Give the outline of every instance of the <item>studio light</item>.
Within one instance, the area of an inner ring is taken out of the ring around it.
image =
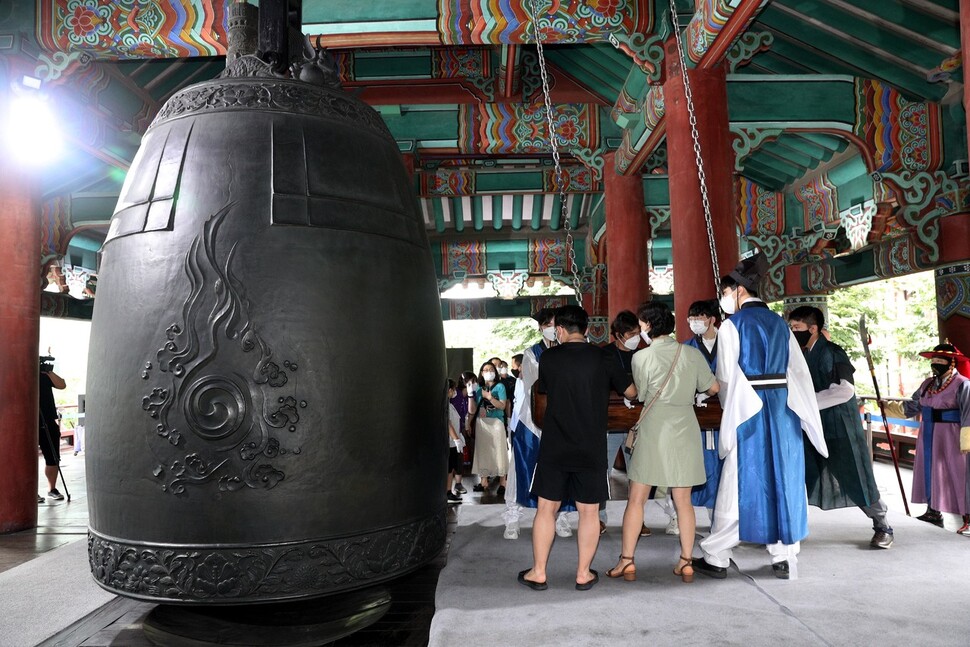
[[[47,97],[42,94],[35,85],[25,82],[31,77],[24,77],[24,84],[14,87],[14,91],[9,95],[9,101],[6,112],[3,116],[3,142],[9,159],[33,168],[47,165],[59,158],[63,150],[63,142],[59,125]]]

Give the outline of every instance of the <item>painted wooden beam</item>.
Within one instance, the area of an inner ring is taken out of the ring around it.
[[[946,22],[955,23],[959,21],[959,15],[957,10],[941,6],[941,4],[932,0],[900,0],[901,4],[909,6],[920,12]],[[956,4],[955,2],[950,4]]]
[[[796,168],[789,165],[764,160],[755,154],[745,159],[745,168],[749,168],[759,174],[776,180],[785,185],[789,184],[801,177],[801,174]]]
[[[494,100],[468,81],[457,79],[420,79],[392,80],[388,79],[345,83],[343,87],[369,105],[424,104],[468,104],[488,102]],[[549,90],[553,103],[591,103],[599,105],[606,105],[606,101],[600,96],[587,89],[564,73],[556,73],[556,85]],[[519,102],[519,97],[508,97],[502,101],[511,102]]]
[[[703,3],[701,8],[685,29],[685,39],[689,44],[688,59],[696,63],[697,67],[704,69],[712,67],[720,63],[738,36],[743,33],[766,4],[767,0],[740,0],[734,7],[719,3]],[[666,128],[662,113],[657,120],[657,124],[648,133],[642,132],[628,137],[624,132],[624,145],[617,152],[616,164],[618,171],[625,175],[640,172],[643,165],[661,140]],[[648,106],[655,87],[651,87],[643,101],[643,110],[659,112],[655,106]]]
[[[875,6],[868,0],[819,0],[820,2],[839,9],[849,15],[872,24],[878,28],[890,32],[903,39],[919,43],[923,47],[934,50],[945,56],[952,56],[960,50],[959,40],[954,37],[952,21],[942,21],[907,9],[903,4],[886,2],[878,7],[878,12],[871,11]]]
[[[747,167],[741,174],[741,175],[764,188],[770,191],[780,191],[784,189],[784,183],[778,180],[762,175],[753,169]]]
[[[901,39],[865,20],[855,19],[829,7],[819,0],[775,0],[772,5],[772,11],[778,11],[807,24],[820,31],[851,45],[862,47],[875,56],[925,79],[925,74],[937,65],[941,57],[939,52],[928,50],[920,43],[913,44],[915,39]],[[905,57],[895,54],[905,52]]]
[[[801,153],[823,162],[827,161],[832,158],[833,153],[831,150],[817,145],[798,135],[785,133],[776,140],[775,144],[786,149]]]
[[[727,92],[730,119],[732,123],[749,121],[830,122],[842,123],[851,126],[855,119],[855,78],[848,76],[798,75],[793,76],[736,74],[728,76]]]
[[[861,67],[851,65],[840,59],[832,53],[812,48],[806,49],[806,43],[793,36],[758,23],[759,27],[765,28],[774,38],[771,53],[776,56],[803,66],[810,72],[825,74],[840,74],[852,76],[867,77],[871,76],[871,72]]]
[[[801,74],[810,73],[816,71],[800,62],[785,57],[772,50],[757,55],[747,67],[746,69],[750,68],[759,69],[769,74]]]
[[[802,177],[808,170],[808,168],[800,166],[786,159],[776,156],[771,155],[760,149],[758,149],[745,158],[744,163],[745,167],[753,165],[760,169],[769,169],[773,172],[782,175],[790,181],[794,181]]]
[[[787,162],[797,166],[805,171],[817,167],[822,160],[811,156],[801,152],[785,147],[776,140],[764,144],[757,150],[761,153]]]
[[[854,42],[852,37],[842,29],[822,23],[785,5],[773,3],[759,15],[758,21],[775,33],[780,32],[803,48],[808,56],[822,55],[833,57],[866,71],[863,76],[882,79],[910,95],[939,101],[947,91],[944,86],[927,82],[926,75],[929,71],[913,64],[890,52],[867,45]]]

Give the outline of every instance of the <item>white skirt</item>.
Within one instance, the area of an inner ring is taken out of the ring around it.
[[[471,471],[480,477],[501,476],[507,476],[509,464],[508,455],[509,451],[503,422],[499,418],[477,418],[475,429],[475,445],[473,462]]]

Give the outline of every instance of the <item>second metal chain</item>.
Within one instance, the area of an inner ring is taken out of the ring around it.
[[[553,122],[552,109],[547,72],[545,63],[542,39],[539,31],[536,5],[539,0],[529,0],[528,5],[537,47],[547,127],[551,146],[557,184],[559,188],[560,206],[560,221],[566,233],[566,247],[567,259],[573,279],[573,285],[577,302],[582,306],[581,281],[578,270],[574,247],[574,241],[567,207],[565,175],[561,165],[557,136]]]
[[[675,0],[670,0],[670,9],[672,17],[673,27],[684,87],[686,103],[690,124],[698,178],[707,233],[711,256],[715,298],[720,298],[720,284],[719,265],[717,256],[710,204],[697,123],[687,69],[687,63],[683,46]]]

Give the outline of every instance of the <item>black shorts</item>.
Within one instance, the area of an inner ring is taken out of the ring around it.
[[[460,472],[462,468],[462,456],[455,447],[451,447],[449,451],[448,462],[448,472]]]
[[[39,434],[38,441],[45,460],[45,464],[49,466],[59,465],[59,455],[60,433],[59,427],[55,424],[51,432],[44,426],[39,426]]]
[[[539,463],[536,467],[530,488],[530,494],[552,501],[565,501],[572,500],[579,503],[600,504],[609,499],[609,484],[607,472],[601,469],[583,470],[567,470],[557,466]]]

